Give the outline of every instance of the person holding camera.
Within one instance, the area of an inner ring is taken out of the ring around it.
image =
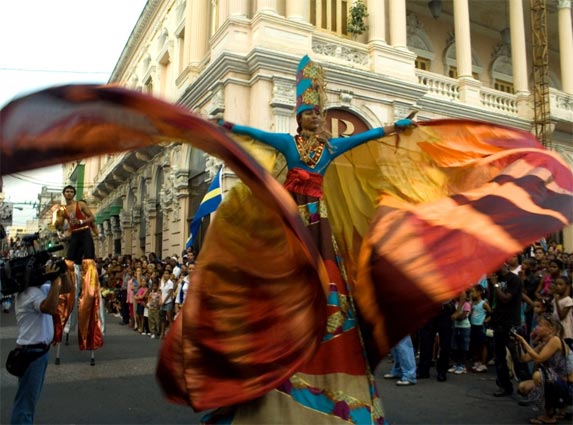
[[[534,348],[520,335],[515,336],[519,347],[521,361],[535,361],[536,369],[531,380],[520,382],[519,393],[529,396],[529,399],[535,399],[542,394],[544,404],[545,414],[531,419],[529,422],[535,424],[546,424],[557,423],[557,409],[561,409],[572,403],[573,387],[573,354],[563,340],[563,328],[559,320],[549,314],[542,314],[539,318],[536,330],[539,337],[539,345]]]
[[[510,396],[513,392],[513,386],[510,378],[509,369],[506,358],[506,349],[509,349],[513,362],[515,374],[519,381],[530,379],[531,375],[526,364],[521,362],[517,356],[515,344],[514,331],[521,328],[521,315],[522,283],[519,277],[510,271],[508,264],[503,264],[498,272],[490,274],[488,278],[491,288],[490,292],[493,298],[490,325],[494,332],[494,355],[497,379],[496,384],[501,388],[492,395],[496,397]]]
[[[11,419],[11,424],[33,424],[35,408],[39,399],[48,362],[48,355],[49,347],[54,338],[54,317],[58,312],[59,295],[70,291],[71,284],[65,272],[60,273],[57,264],[50,261],[45,265],[44,276],[47,282],[40,286],[30,286],[18,293],[15,298],[15,311],[17,322],[17,347],[23,354],[22,359],[28,359],[29,363],[19,380],[17,392],[14,401]]]

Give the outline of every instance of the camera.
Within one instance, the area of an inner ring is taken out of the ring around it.
[[[51,253],[64,249],[62,245],[58,245],[47,249],[36,251],[33,247],[33,242],[39,238],[38,232],[32,235],[26,235],[22,237],[23,244],[28,248],[28,252],[33,251],[32,253],[24,257],[19,257],[8,259],[0,259],[0,292],[4,295],[9,295],[21,292],[31,286],[40,286],[48,280],[55,278],[60,274],[65,273],[68,267],[63,259],[56,259],[52,257]],[[57,271],[50,274],[45,274],[44,267],[50,259],[56,266]]]

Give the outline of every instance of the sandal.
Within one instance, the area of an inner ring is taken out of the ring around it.
[[[534,424],[556,424],[558,423],[556,419],[555,418],[551,419],[546,417],[547,416],[538,416],[540,417],[532,418],[529,421],[529,423]]]

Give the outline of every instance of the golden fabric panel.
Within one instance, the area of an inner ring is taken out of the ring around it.
[[[163,346],[158,374],[168,397],[198,409],[250,400],[271,390],[276,383],[291,376],[301,362],[312,356],[326,319],[323,304],[328,283],[323,263],[289,193],[246,150],[221,129],[180,107],[126,89],[80,85],[48,89],[13,101],[0,111],[0,163],[3,174],[114,152],[137,149],[164,141],[182,141],[219,158],[250,188],[232,191],[211,225],[192,282],[193,291]],[[342,254],[358,309],[362,334],[372,365],[398,341],[434,314],[440,303],[464,289],[526,245],[569,224],[573,219],[573,178],[570,168],[554,153],[544,150],[530,133],[468,120],[438,120],[422,123],[410,132],[369,142],[339,157],[325,175],[324,190],[330,221]],[[268,320],[276,333],[286,335],[282,342],[262,323]],[[282,353],[268,345],[277,343],[286,350]],[[278,259],[294,266],[287,271]],[[281,171],[280,156],[273,171]],[[238,279],[230,278],[238,270]]]

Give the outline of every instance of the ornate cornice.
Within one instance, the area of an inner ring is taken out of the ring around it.
[[[118,80],[120,75],[124,70],[133,55],[137,51],[137,47],[147,28],[153,21],[156,15],[156,12],[163,0],[148,0],[131,34],[109,79],[109,82],[114,82]]]
[[[338,59],[346,62],[364,67],[368,66],[369,60],[369,56],[366,50],[344,45],[337,41],[330,41],[319,39],[313,36],[312,43],[312,52],[329,57]]]

